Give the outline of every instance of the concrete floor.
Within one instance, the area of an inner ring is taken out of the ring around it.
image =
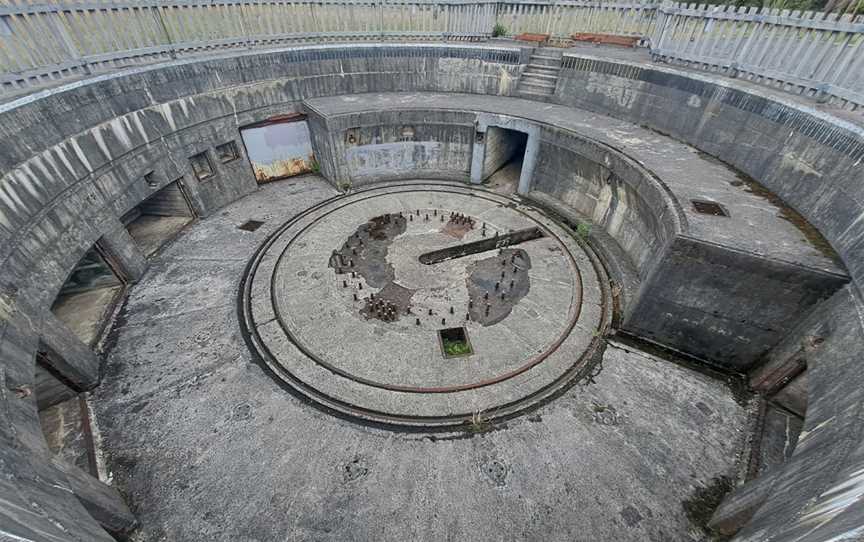
[[[736,457],[743,445],[747,413],[722,382],[616,343],[607,346],[600,373],[590,383],[583,382],[535,412],[477,433],[437,434],[403,433],[360,425],[328,415],[296,399],[255,363],[239,333],[236,311],[237,284],[250,255],[269,232],[297,212],[336,193],[321,180],[311,177],[271,184],[193,226],[155,257],[145,278],[133,288],[115,331],[116,345],[108,356],[104,383],[91,396],[106,465],[143,525],[136,539],[149,541],[404,540],[452,540],[671,541],[704,539],[685,511],[701,488],[714,485],[717,477],[736,475]],[[266,222],[254,233],[236,228],[250,218]]]
[[[486,188],[496,193],[509,196],[515,194],[517,190],[523,164],[521,160],[515,160],[505,165],[493,174],[483,183]]]

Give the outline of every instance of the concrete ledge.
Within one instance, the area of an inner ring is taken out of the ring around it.
[[[29,383],[38,334],[36,323],[76,260],[105,232],[103,226],[145,198],[150,189],[140,182],[144,172],[157,171],[160,187],[190,173],[187,157],[238,137],[237,127],[296,108],[303,99],[370,92],[409,91],[512,95],[526,58],[518,48],[456,45],[341,45],[305,47],[168,63],[85,80],[16,100],[0,107],[0,166],[3,170],[0,251],[5,273],[0,278],[0,312],[3,316],[3,449],[45,450],[32,403],[16,397]],[[742,538],[765,540],[823,540],[854,532],[864,524],[860,504],[861,428],[861,377],[854,354],[861,351],[861,286],[864,274],[864,185],[859,182],[864,136],[861,126],[809,105],[735,82],[644,63],[568,54],[551,104],[521,101],[541,111],[531,120],[587,136],[640,159],[641,165],[666,183],[677,176],[680,186],[666,185],[679,200],[724,198],[736,227],[713,229],[708,218],[696,218],[682,205],[688,236],[777,261],[832,272],[832,264],[811,253],[792,224],[780,227],[775,206],[757,202],[759,195],[733,194],[735,176],[696,151],[708,153],[752,177],[815,225],[837,250],[854,281],[841,301],[817,306],[820,318],[837,323],[836,343],[814,359],[807,423],[796,453],[785,468],[782,480],[742,533]],[[27,528],[22,536],[63,539],[55,524],[59,521],[86,539],[101,539],[76,501],[54,491],[49,482],[12,487],[42,509],[3,523]],[[256,188],[244,161],[221,167],[211,184],[190,182],[192,197],[202,216]],[[675,173],[668,156],[653,151],[657,141],[672,146],[674,139],[685,142],[700,167]],[[593,128],[573,107],[619,119],[620,124]],[[516,103],[494,114],[528,118]],[[741,235],[744,227],[772,235],[760,245],[758,235]],[[7,458],[26,465],[19,452]],[[547,144],[558,135],[547,131]],[[469,110],[489,112],[484,105]]]

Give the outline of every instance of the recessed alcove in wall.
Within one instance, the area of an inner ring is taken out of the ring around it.
[[[528,137],[527,133],[511,129],[494,126],[490,126],[485,133],[485,150],[483,166],[483,182],[491,187],[511,193],[515,193],[521,175]]]
[[[92,475],[96,474],[95,450],[91,431],[89,406],[83,396],[57,371],[52,367],[64,362],[57,359],[60,355],[44,344],[40,344],[36,357],[33,392],[37,406],[39,423],[46,442],[48,451],[53,457],[73,465]]]
[[[181,180],[176,180],[157,191],[123,216],[121,220],[125,226],[143,254],[148,256],[156,252],[166,243],[175,237],[195,216],[186,194]]]
[[[94,245],[81,259],[70,274],[60,291],[51,308],[55,315],[71,329],[80,340],[86,344],[94,344],[101,334],[108,315],[122,292],[124,285],[123,281],[103,256],[98,247]]]

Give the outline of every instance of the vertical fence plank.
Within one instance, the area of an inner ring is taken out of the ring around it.
[[[3,0],[4,12],[0,17],[0,68],[5,72],[3,81],[16,80],[16,85],[27,86],[47,77],[64,78],[69,70],[101,65],[101,69],[133,64],[180,50],[185,54],[203,53],[217,49],[250,47],[312,39],[322,41],[367,38],[445,38],[453,34],[461,39],[487,37],[496,23],[502,24],[509,35],[528,32],[547,33],[564,40],[576,31],[641,36],[650,44],[653,58],[742,77],[808,93],[833,91],[855,107],[864,106],[864,30],[864,16],[825,16],[811,12],[701,5],[645,0],[599,2],[591,0],[506,0],[448,4],[446,0],[300,0],[52,0],[45,4],[21,0]]]

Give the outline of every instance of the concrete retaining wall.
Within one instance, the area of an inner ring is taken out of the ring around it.
[[[42,320],[66,276],[83,254],[101,237],[122,227],[118,218],[160,188],[182,176],[197,214],[203,216],[257,188],[246,158],[222,165],[215,158],[213,147],[231,140],[239,141],[239,127],[294,110],[300,99],[314,96],[407,89],[508,94],[520,69],[518,49],[403,44],[398,46],[300,47],[289,51],[243,55],[197,62],[179,62],[166,67],[144,68],[40,93],[0,107],[0,170],[5,172],[0,183],[0,258],[4,271],[0,280],[0,352],[2,356],[0,426],[4,502],[0,509],[0,524],[7,534],[35,540],[108,540],[70,492],[57,488],[70,487],[64,473],[48,467],[46,449],[32,393],[35,350],[42,332]],[[187,158],[202,152],[208,152],[216,174],[200,181],[194,176]],[[143,180],[153,170],[154,188]]]
[[[356,187],[379,181],[416,178],[469,181],[473,140],[473,114],[456,112],[415,112],[401,111],[345,115],[329,119],[325,128],[330,137],[329,158],[335,166],[331,180],[338,184]]]
[[[554,101],[613,116],[666,133],[720,159],[756,179],[817,227],[839,254],[852,277],[853,285],[816,308],[811,322],[832,322],[833,344],[812,357],[815,369],[808,369],[809,403],[805,426],[793,457],[780,471],[754,521],[744,528],[737,539],[749,541],[797,540],[803,542],[850,539],[864,534],[864,479],[860,476],[864,459],[860,359],[864,346],[862,288],[864,281],[864,191],[860,166],[864,153],[864,129],[816,110],[813,106],[774,96],[752,87],[660,67],[566,54]]]
[[[577,137],[562,130],[546,127],[542,132],[540,150],[532,190],[548,195],[571,207],[588,221],[609,233],[630,258],[640,277],[644,279],[652,270],[679,231],[677,221],[670,216],[674,211],[669,208],[668,200],[658,187],[653,186],[646,173],[629,161],[589,141]]]
[[[69,490],[68,476],[50,467],[32,393],[34,358],[48,306],[71,268],[94,242],[120,227],[118,218],[163,185],[182,177],[197,213],[204,216],[256,188],[246,158],[226,164],[216,162],[213,147],[239,138],[238,127],[299,109],[299,100],[311,97],[394,91],[466,92],[504,96],[512,94],[524,59],[519,50],[487,47],[399,44],[304,47],[141,69],[39,94],[0,107],[0,171],[0,258],[4,271],[0,280],[0,392],[0,485],[0,524],[7,534],[39,540],[106,540]],[[809,108],[673,70],[567,56],[553,101],[597,111],[672,135],[749,173],[816,224],[837,249],[855,279],[855,286],[817,308],[814,318],[837,321],[830,342],[809,371],[811,391],[807,422],[798,450],[778,478],[774,489],[741,540],[824,540],[864,526],[862,497],[861,380],[857,354],[864,350],[861,325],[860,285],[864,279],[864,189],[859,168],[864,149],[862,130]],[[585,206],[623,245],[647,280],[660,274],[656,257],[672,238],[650,211],[655,205],[626,173],[601,159],[581,163],[579,156],[592,157],[554,132],[544,133],[538,168],[560,181],[544,190],[574,206],[582,204],[566,193],[574,186],[597,199]],[[467,179],[474,129],[457,112],[450,120],[396,117],[357,130],[358,140],[369,142],[339,153],[339,142],[310,111],[313,142],[335,150],[328,156],[322,152],[322,171],[333,178],[369,182],[371,165],[399,165],[401,176],[442,169],[449,178]],[[189,156],[209,152],[216,175],[199,181],[190,169]],[[579,171],[570,173],[554,153],[568,147]],[[155,189],[142,179],[149,170],[155,172]],[[682,245],[671,253],[686,256],[693,250]],[[808,284],[809,276],[794,276],[789,281]],[[760,322],[769,322],[771,315],[757,313]],[[406,136],[405,125],[412,127],[414,141]],[[821,296],[815,285],[807,295]],[[626,183],[613,188],[616,176]]]
[[[745,372],[773,348],[788,330],[795,326],[802,313],[828,297],[845,284],[846,278],[756,257],[687,238],[677,238],[647,279],[643,282],[640,294],[625,323],[628,331],[684,352],[699,353],[707,360],[723,360],[724,368]]]
[[[664,68],[604,60],[583,56],[565,55],[554,101],[612,116],[668,134],[720,159],[757,180],[816,226],[838,252],[857,284],[864,284],[864,222],[857,219],[864,213],[864,183],[853,181],[861,179],[860,162],[864,157],[864,129],[821,113],[809,106],[768,96],[755,89],[732,86],[728,79],[721,82]]]

